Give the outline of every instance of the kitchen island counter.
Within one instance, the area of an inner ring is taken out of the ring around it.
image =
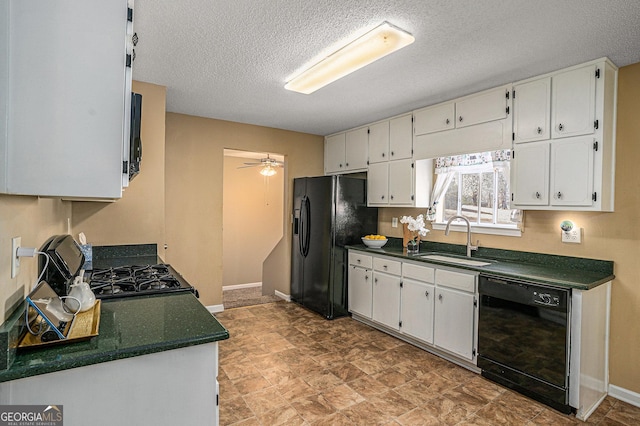
[[[99,335],[85,341],[65,343],[30,349],[19,350],[10,368],[0,372],[0,382],[121,359],[223,340],[229,338],[229,333],[191,293],[144,296],[129,298],[102,300],[99,330]]]
[[[579,290],[589,290],[614,279],[612,261],[513,251],[480,247],[472,256],[472,260],[487,260],[491,265],[481,266],[473,266],[425,258],[421,256],[433,254],[465,257],[466,246],[422,241],[419,254],[408,254],[401,244],[402,240],[390,239],[389,243],[380,249],[374,249],[361,245],[348,246],[347,249],[363,251],[373,254],[390,256],[406,260],[417,261],[478,272],[508,279],[515,279]]]

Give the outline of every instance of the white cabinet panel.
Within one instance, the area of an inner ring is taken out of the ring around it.
[[[345,149],[345,167],[346,171],[363,170],[367,168],[368,152],[368,128],[361,128],[355,130],[346,132]]]
[[[402,263],[399,261],[391,259],[387,257],[373,257],[373,269],[376,271],[388,273],[396,275],[401,275],[402,269],[401,270]]]
[[[376,163],[390,160],[389,159],[389,144],[390,136],[389,121],[384,121],[369,126],[369,163]]]
[[[593,185],[594,137],[587,136],[553,141],[551,145],[551,204],[559,206],[591,206],[593,202]]]
[[[410,159],[412,156],[413,132],[413,121],[412,114],[406,115],[394,118],[389,121],[389,160]]]
[[[549,200],[548,194],[549,186],[549,176],[550,150],[548,141],[544,141],[518,145],[517,144],[512,161],[511,179],[513,204],[517,206],[548,205]]]
[[[596,64],[558,74],[552,77],[552,138],[558,138],[589,134],[594,134],[596,75]]]
[[[389,181],[389,162],[384,162],[382,163],[378,163],[370,164],[369,166],[367,178],[367,191],[368,205],[388,205]]]
[[[339,133],[339,134],[325,137],[325,152],[324,163],[325,173],[335,173],[343,171],[345,167],[345,145],[346,137],[345,133]]]
[[[514,112],[513,121],[514,142],[519,143],[550,139],[550,116],[551,78],[547,77],[541,79],[517,85],[514,86],[513,105]]]
[[[349,269],[348,283],[349,309],[350,312],[359,314],[367,318],[372,318],[372,270],[351,265],[350,264]]]
[[[399,330],[400,314],[400,286],[401,280],[399,276],[378,272],[374,272],[372,319],[375,321],[395,330]]]
[[[456,128],[465,127],[485,122],[503,119],[507,117],[508,95],[509,89],[505,87],[498,88],[483,92],[463,98],[457,101],[455,105],[456,111]]]
[[[455,127],[455,102],[448,102],[420,109],[414,112],[414,135],[422,135],[452,129]]]
[[[474,327],[475,321],[474,298],[473,294],[441,287],[436,289],[434,329],[434,344],[438,347],[453,353],[467,360],[472,360],[475,356],[473,352],[474,344]]]
[[[8,65],[8,80],[3,83],[9,94],[1,100],[7,103],[7,147],[1,160],[6,166],[6,173],[0,179],[0,192],[33,195],[96,198],[118,198],[122,195],[123,179],[129,173],[123,173],[123,162],[128,156],[129,124],[131,85],[131,68],[126,65],[126,43],[133,26],[127,20],[127,0],[102,2],[38,2],[12,1],[8,9],[8,52],[3,52],[1,63]]]
[[[416,338],[429,343],[433,343],[433,322],[434,310],[435,286],[427,283],[405,278],[403,284],[401,295],[401,328],[402,332]]]
[[[414,198],[414,193],[413,189],[414,185],[414,175],[413,160],[399,160],[389,162],[389,183],[388,187],[389,193],[389,203],[393,205],[405,205],[412,206]]]

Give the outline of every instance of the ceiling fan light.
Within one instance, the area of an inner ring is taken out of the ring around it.
[[[269,164],[267,164],[260,170],[260,174],[264,176],[268,177],[272,176],[276,174],[276,169]]]
[[[386,21],[375,28],[326,57],[286,83],[285,89],[305,94],[309,94],[377,60],[414,42],[415,38],[410,34]]]

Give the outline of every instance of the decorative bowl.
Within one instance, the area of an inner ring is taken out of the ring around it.
[[[362,236],[362,240],[365,245],[370,248],[380,248],[384,246],[387,243],[388,239],[381,240],[367,239],[363,237]]]

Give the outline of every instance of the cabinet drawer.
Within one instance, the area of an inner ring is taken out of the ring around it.
[[[374,270],[396,275],[401,275],[402,269],[400,261],[395,261],[387,258],[373,257],[373,268]]]
[[[367,255],[359,253],[349,252],[349,264],[352,265],[370,269],[372,268],[372,256]]]
[[[414,279],[423,282],[430,283],[434,283],[435,273],[435,269],[430,267],[422,266],[409,263],[404,263],[402,268],[403,270],[403,277],[408,278]]]
[[[476,279],[475,275],[460,273],[452,271],[436,269],[435,279],[436,285],[469,292],[475,292],[475,285]]]

